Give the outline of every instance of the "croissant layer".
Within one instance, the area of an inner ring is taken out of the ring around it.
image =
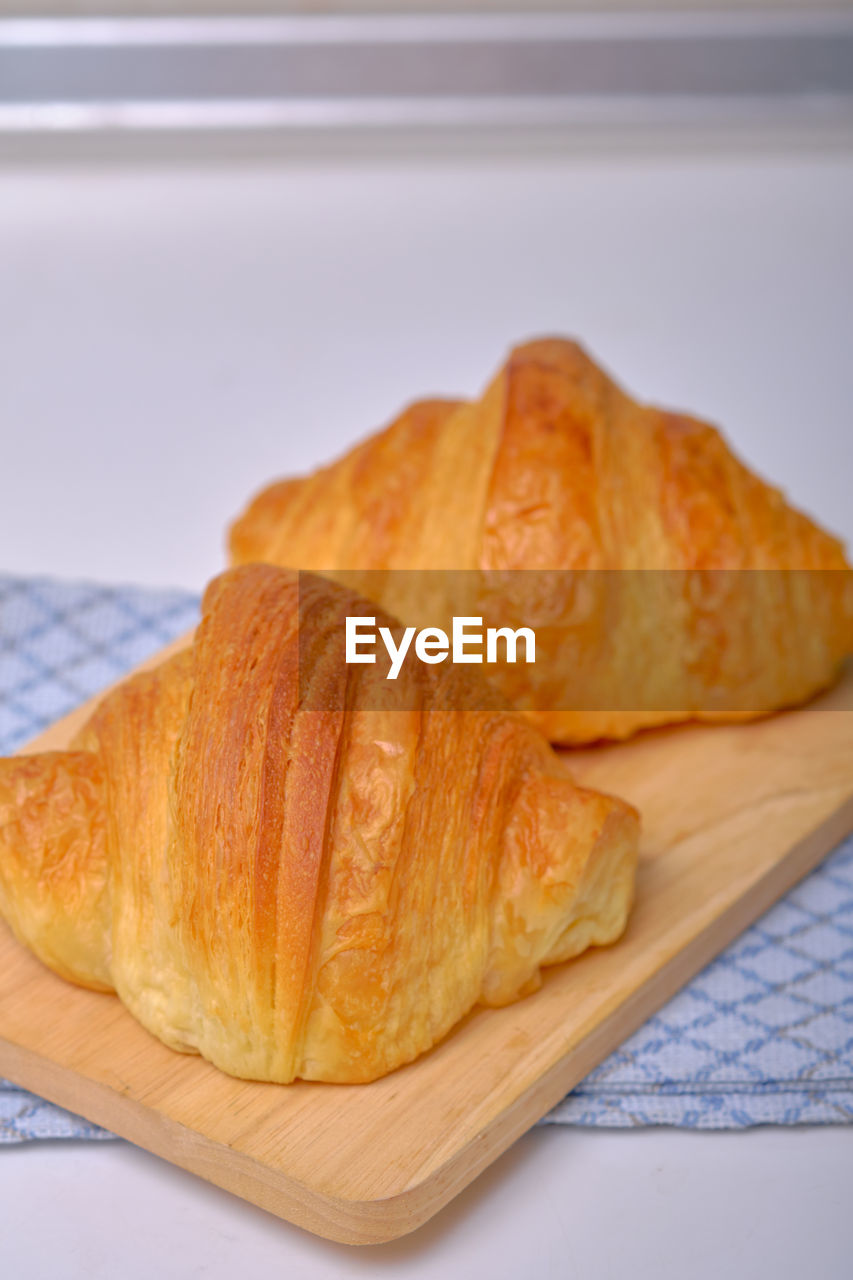
[[[201,1053],[231,1075],[267,1080],[369,1081],[409,1061],[439,1041],[474,1004],[505,1004],[537,986],[542,966],[566,960],[591,944],[612,942],[624,929],[632,895],[638,831],[637,814],[622,801],[576,787],[539,732],[506,710],[484,683],[437,666],[406,669],[394,687],[372,666],[347,667],[342,654],[343,618],[365,604],[327,579],[256,565],[230,571],[210,584],[193,646],[107,695],[68,751],[0,760],[0,908],[17,935],[64,978],[116,992],[141,1023],[175,1049]]]

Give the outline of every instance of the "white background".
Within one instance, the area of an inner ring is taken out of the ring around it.
[[[0,509],[0,558],[8,570],[197,587],[224,564],[223,529],[253,491],[273,477],[325,460],[387,420],[408,400],[427,393],[477,395],[515,340],[553,332],[577,336],[636,394],[722,423],[738,450],[832,527],[853,539],[849,486],[853,468],[853,166],[849,152],[820,153],[758,151],[520,157],[274,165],[202,168],[0,171],[0,414],[6,482]]]
[[[253,491],[272,477],[326,460],[421,393],[477,394],[514,341],[550,331],[578,336],[634,393],[722,423],[738,451],[851,542],[853,530],[853,150],[733,144],[715,146],[520,153],[253,162],[0,168],[0,419],[3,495],[0,505],[0,570],[198,589],[224,562],[223,529]],[[540,1131],[525,1138],[433,1223],[399,1244],[359,1252],[319,1241],[124,1144],[0,1148],[0,1207],[5,1275],[20,1277],[244,1276],[291,1273],[301,1277],[414,1276],[719,1277],[849,1276],[853,1249],[853,1129],[734,1133]]]

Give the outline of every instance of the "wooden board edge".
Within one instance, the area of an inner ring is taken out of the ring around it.
[[[8,1078],[198,1176],[316,1235],[355,1246],[392,1242],[424,1225],[563,1098],[588,1072],[638,1028],[740,934],[818,864],[853,828],[853,793],[817,827],[792,846],[789,852],[627,998],[577,1047],[569,1051],[479,1133],[427,1175],[394,1195],[368,1200],[350,1200],[317,1190],[231,1148],[223,1162],[223,1145],[100,1082],[72,1076],[65,1069],[29,1049],[0,1041],[0,1069]]]

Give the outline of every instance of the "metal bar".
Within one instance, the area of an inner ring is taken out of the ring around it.
[[[647,15],[647,21],[611,14],[416,18],[69,19],[0,20],[0,130],[35,130],[260,128],[425,125],[494,125],[675,115],[733,119],[739,112],[853,114],[853,14],[772,16],[742,15]]]

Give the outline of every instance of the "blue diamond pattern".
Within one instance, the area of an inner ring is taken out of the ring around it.
[[[853,837],[759,922],[747,931],[553,1110],[544,1122],[613,1127],[665,1124],[691,1128],[737,1128],[760,1124],[853,1123]]]
[[[698,1129],[738,1128],[761,1124],[853,1123],[853,837],[808,878],[745,933],[568,1095],[542,1122],[615,1128],[662,1124]],[[0,577],[0,753],[7,754],[197,622],[198,598],[183,592]],[[108,1138],[111,1134],[0,1080],[0,1144],[59,1137]]]

